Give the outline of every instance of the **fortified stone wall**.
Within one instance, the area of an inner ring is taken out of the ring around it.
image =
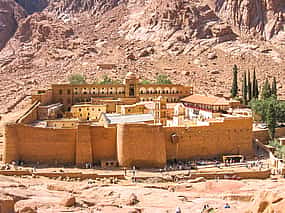
[[[21,124],[10,124],[5,127],[5,143],[4,162],[10,162],[14,160],[23,160],[26,162],[37,162],[53,164],[58,163],[83,165],[101,160],[118,160],[120,166],[129,167],[134,165],[140,167],[163,167],[167,160],[176,159],[192,159],[217,157],[227,154],[243,154],[247,156],[252,154],[252,120],[249,118],[233,118],[218,122],[212,122],[209,126],[183,127],[166,127],[142,124],[123,124],[113,127],[108,128],[96,126],[91,126],[86,123],[79,123],[77,127],[73,129],[53,128],[42,128]]]
[[[184,127],[164,127],[165,135],[167,159],[190,159],[207,158],[220,156],[226,154],[252,154],[252,119],[241,118],[243,119],[238,119],[224,120],[224,122],[214,122],[207,126],[198,126],[186,128]]]
[[[140,124],[122,124],[117,126],[117,139],[118,159],[119,165],[122,166],[129,167],[134,165],[138,167],[163,167],[166,162],[166,157],[165,140],[164,133],[161,126],[155,126]]]
[[[269,134],[267,129],[262,129],[264,130],[257,130],[253,131],[253,137],[254,139],[258,139],[261,142],[265,144],[267,144],[270,139]],[[285,137],[285,127],[281,128],[276,128],[276,131],[275,136],[278,137]]]
[[[75,148],[76,136],[77,132],[76,129],[62,129],[40,128],[19,124],[15,124],[6,126],[5,133],[6,131],[5,143],[4,162],[10,162],[14,160],[22,160],[26,162],[36,162],[54,164],[58,163],[73,164],[75,163]]]
[[[91,131],[92,151],[93,159],[94,161],[103,160],[117,160],[117,148],[116,139],[117,129],[113,127],[114,128],[105,128],[101,126],[91,126],[90,133]]]

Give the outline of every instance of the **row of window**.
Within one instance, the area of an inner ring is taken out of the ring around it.
[[[100,112],[102,110],[100,108],[96,108],[99,110],[96,110]],[[80,112],[83,110],[80,108],[77,110]],[[91,108],[92,111],[95,111],[95,108]],[[85,110],[89,111],[91,109],[88,108]],[[88,112],[88,114],[89,114],[89,113]]]
[[[166,102],[170,103],[169,102],[175,103],[179,102],[179,99],[177,98],[166,98]],[[153,101],[156,99],[151,97],[149,98],[142,98],[139,100],[144,101]]]
[[[108,88],[99,88],[101,89],[94,88],[91,90],[87,89],[89,88],[84,88],[81,90],[80,90],[77,88],[74,89],[74,94],[81,94],[79,93],[86,94],[102,94],[106,93],[106,95],[109,91],[109,94],[113,94],[111,93],[118,94],[124,94],[125,92],[124,93],[124,88],[117,88],[119,89],[113,88],[115,89],[111,88],[107,89]],[[59,91],[58,89],[58,94],[61,95],[63,95],[65,90],[60,89]],[[71,94],[71,90],[69,89],[67,89],[66,92],[67,95],[69,95]]]
[[[145,91],[141,90],[140,93],[141,94],[180,94],[178,93],[182,94],[184,92],[180,91],[173,91],[165,90],[167,91],[163,90],[162,91],[160,90],[149,90]]]

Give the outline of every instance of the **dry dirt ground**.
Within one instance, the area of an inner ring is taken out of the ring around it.
[[[86,181],[52,179],[41,177],[34,177],[28,176],[16,177],[0,176],[0,193],[14,197],[17,201],[15,206],[17,211],[26,207],[30,207],[40,213],[71,212],[80,212],[85,213],[92,212],[116,212],[120,213],[133,212],[145,212],[149,213],[174,212],[178,205],[184,213],[200,213],[204,205],[207,204],[214,210],[211,212],[229,212],[233,213],[246,212],[251,209],[254,212],[254,197],[258,194],[265,191],[272,193],[277,193],[279,197],[276,202],[282,204],[284,196],[280,198],[285,188],[285,180],[281,178],[277,179],[259,180],[205,180],[195,183],[189,181],[169,182],[160,183],[155,177],[159,177],[162,174],[155,172],[139,172],[138,175],[145,175],[154,177],[143,182],[134,183],[130,180],[131,174],[130,170],[127,180],[118,180],[116,184],[111,183],[110,179],[84,180]],[[70,195],[75,197],[75,204],[70,207],[63,207]],[[133,193],[136,197],[137,203],[133,205],[130,202],[130,197]],[[107,173],[122,174],[124,171],[107,171]],[[227,202],[230,205],[231,209],[225,209],[224,206]],[[60,169],[47,169],[50,171]],[[280,212],[284,211],[279,209]]]

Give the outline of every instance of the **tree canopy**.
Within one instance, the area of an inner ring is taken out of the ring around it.
[[[68,79],[71,85],[72,84],[86,84],[85,76],[81,74],[73,74],[69,76]]]
[[[171,80],[169,79],[167,75],[158,75],[156,79],[156,84],[172,84]]]

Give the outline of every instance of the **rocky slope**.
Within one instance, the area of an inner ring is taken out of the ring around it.
[[[285,41],[285,2],[282,0],[271,0],[253,1],[243,0],[239,1],[235,0],[208,0],[209,5],[221,19],[226,20],[240,35],[244,36],[248,36],[248,35],[256,37],[260,39]]]
[[[106,74],[114,78],[121,78],[130,70],[134,71],[143,78],[154,79],[158,73],[166,73],[175,83],[190,83],[194,85],[197,91],[216,94],[228,94],[231,83],[231,70],[234,63],[238,64],[242,72],[256,67],[261,86],[265,78],[278,77],[279,96],[285,96],[284,60],[285,56],[284,45],[284,16],[285,6],[282,0],[275,1],[265,0],[260,1],[236,0],[126,0],[86,0],[30,1],[18,0],[18,5],[14,0],[0,2],[1,11],[9,11],[10,16],[0,15],[0,23],[9,30],[0,31],[0,36],[3,48],[0,55],[0,73],[1,81],[0,96],[1,112],[5,112],[30,94],[31,89],[46,86],[51,83],[65,81],[70,73],[77,72],[84,72],[90,83]],[[117,65],[117,69],[111,70],[98,70],[94,67],[99,63],[113,63]],[[31,15],[26,15],[43,10]]]
[[[25,10],[18,5],[14,0],[2,0],[4,1],[0,1],[0,50],[4,47],[6,43],[13,35],[16,31],[18,26],[18,21],[26,16],[26,14]]]

